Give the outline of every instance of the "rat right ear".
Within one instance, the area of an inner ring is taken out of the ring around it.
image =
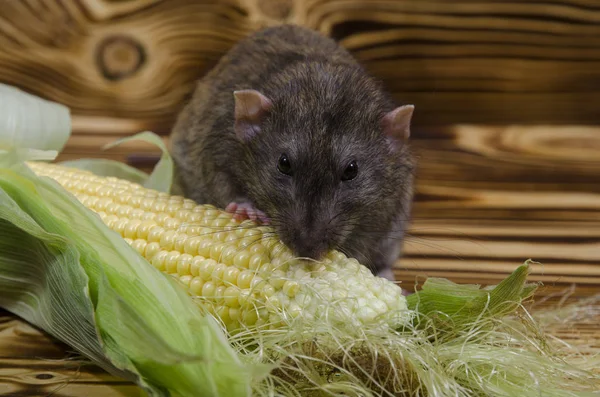
[[[414,105],[405,105],[396,108],[385,115],[382,120],[382,127],[386,136],[393,141],[398,142],[403,142],[409,139],[411,126],[412,117],[414,109]]]
[[[244,142],[248,141],[260,131],[261,125],[272,106],[271,100],[258,91],[254,90],[240,90],[234,91],[235,105],[235,110],[234,114],[235,118],[234,129],[237,136]]]

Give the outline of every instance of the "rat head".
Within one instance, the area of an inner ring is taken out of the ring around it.
[[[282,241],[298,256],[319,259],[329,250],[353,246],[359,247],[363,236],[369,233],[384,233],[397,214],[400,203],[405,194],[403,177],[409,172],[410,166],[403,158],[404,142],[409,138],[413,105],[408,105],[390,109],[367,100],[347,95],[323,93],[313,90],[309,94],[300,92],[291,99],[276,96],[272,98],[256,90],[235,91],[235,131],[244,148],[241,163],[247,196],[259,210],[265,212]],[[316,101],[308,95],[322,95]]]

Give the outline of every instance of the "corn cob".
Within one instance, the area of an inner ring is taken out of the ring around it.
[[[140,185],[112,177],[100,177],[89,172],[46,163],[27,163],[37,175],[52,178],[73,195],[85,206],[98,214],[106,225],[119,234],[153,266],[178,280],[201,306],[220,319],[229,331],[255,326],[271,329],[283,326],[296,319],[315,321],[326,317],[347,323],[350,319],[357,326],[384,319],[383,324],[398,323],[407,309],[406,301],[400,288],[387,280],[373,276],[366,267],[336,251],[332,251],[320,262],[296,260],[288,248],[276,238],[272,230],[249,221],[239,222],[230,214],[209,205],[199,205],[192,200],[144,188]]]

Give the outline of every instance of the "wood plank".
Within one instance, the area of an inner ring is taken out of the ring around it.
[[[11,314],[0,309],[0,396],[13,397],[38,396],[77,397],[84,395],[92,397],[128,397],[139,396],[139,389],[129,382],[113,377],[97,367],[77,361],[67,347],[46,334]]]
[[[416,103],[415,124],[422,125],[467,123],[530,124],[599,124],[600,114],[594,105],[600,101],[600,22],[600,9],[590,1],[566,0],[562,2],[512,1],[508,3],[477,0],[465,0],[449,5],[441,0],[406,1],[323,0],[294,3],[285,0],[227,2],[179,0],[144,0],[123,2],[41,0],[36,2],[1,0],[3,13],[0,17],[0,81],[18,86],[30,92],[69,105],[77,120],[76,129],[97,132],[122,129],[129,133],[147,129],[166,134],[196,80],[207,72],[240,38],[263,26],[286,22],[300,23],[329,34],[350,50],[399,100]]]

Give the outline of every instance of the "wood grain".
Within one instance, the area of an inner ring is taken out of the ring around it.
[[[86,396],[93,397],[128,397],[139,396],[139,391],[137,387],[128,382],[112,377],[97,367],[79,362],[73,359],[74,354],[64,345],[9,313],[0,309],[0,396],[12,397],[39,396],[72,397]]]
[[[539,2],[535,0],[503,2],[464,0],[450,4],[441,0],[379,0],[366,2],[362,0],[240,0],[236,1],[146,0],[113,1],[89,0],[34,0],[22,1],[0,0],[0,48],[0,82],[17,85],[28,91],[70,106],[73,110],[77,132],[99,133],[105,129],[132,133],[146,128],[165,135],[194,84],[240,38],[264,26],[288,22],[306,25],[333,37],[346,47],[401,100],[416,103],[415,125],[444,125],[461,123],[528,124],[599,124],[600,116],[596,104],[600,102],[600,7],[592,1]],[[102,118],[114,118],[115,124],[102,122]]]
[[[309,26],[335,38],[353,54],[402,101],[416,104],[413,141],[420,157],[416,201],[404,257],[395,268],[396,276],[409,291],[428,276],[445,277],[460,283],[495,284],[529,257],[542,264],[533,266],[532,280],[544,282],[532,307],[548,307],[563,301],[571,302],[600,293],[600,33],[600,3],[596,0],[513,0],[507,1],[379,0],[0,0],[0,80],[72,108],[74,134],[59,160],[87,157],[112,158],[149,171],[157,159],[157,151],[148,144],[136,141],[102,152],[104,143],[147,129],[165,135],[194,84],[236,41],[260,27],[288,22]],[[67,348],[6,312],[0,312],[0,396],[138,396],[137,388],[75,361]],[[593,308],[584,313],[574,310],[565,313],[566,323],[550,331],[570,343],[565,353],[574,357],[577,346],[586,354],[600,354],[600,304],[596,299]]]

